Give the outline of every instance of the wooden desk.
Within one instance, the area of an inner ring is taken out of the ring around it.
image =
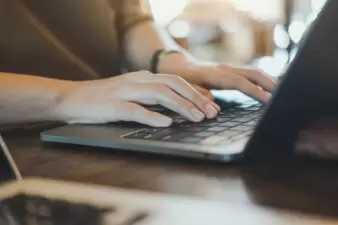
[[[286,163],[285,169],[276,169],[266,168],[262,174],[255,169],[237,165],[226,165],[161,156],[131,153],[119,151],[60,145],[47,145],[40,142],[39,135],[36,133],[28,135],[5,135],[5,139],[18,165],[24,176],[40,177],[99,184],[126,188],[146,190],[158,192],[171,193],[188,196],[196,196],[208,199],[214,199],[243,204],[254,205],[261,207],[273,207],[330,217],[338,217],[337,201],[338,197],[338,167],[313,164],[301,166],[292,166]]]

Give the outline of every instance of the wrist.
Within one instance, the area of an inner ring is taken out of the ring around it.
[[[167,71],[171,69],[176,69],[172,67],[177,67],[178,65],[174,63],[181,63],[185,61],[186,59],[183,53],[177,50],[170,50],[160,49],[156,51],[155,51],[152,57],[150,64],[150,71],[155,74],[160,73],[165,73],[162,71]]]
[[[58,81],[56,85],[55,86],[55,97],[53,103],[50,108],[49,113],[50,111],[50,116],[54,121],[65,122],[69,120],[70,112],[68,112],[66,103],[68,98],[80,87],[83,82],[71,81]]]
[[[198,85],[203,86],[207,86],[208,82],[208,74],[205,73],[207,67],[211,65],[211,63],[201,61],[189,55],[183,53],[179,54],[173,54],[163,57],[159,64],[159,73],[174,74],[180,76],[189,82]]]
[[[157,71],[158,73],[167,74],[173,74],[178,75],[186,79],[188,79],[189,73],[190,75],[189,71],[194,67],[192,59],[185,54],[186,53],[178,52],[174,52],[176,53],[168,54],[164,54],[159,61],[157,67]]]

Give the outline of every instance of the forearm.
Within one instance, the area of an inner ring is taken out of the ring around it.
[[[147,22],[135,27],[129,31],[126,35],[125,40],[125,48],[127,60],[132,69],[137,70],[150,70],[150,62],[153,55],[156,50],[163,49],[173,49],[178,50],[184,54],[171,54],[161,58],[158,68],[159,73],[165,73],[176,74],[181,75],[189,64],[195,59],[186,51],[176,44],[165,32],[160,30],[156,28],[152,22]]]
[[[62,95],[67,89],[67,85],[69,82],[32,76],[16,74],[0,73],[0,123],[14,123],[27,122],[50,121],[59,120],[55,110],[56,106]]]

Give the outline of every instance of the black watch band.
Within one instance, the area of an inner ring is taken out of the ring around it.
[[[158,65],[162,56],[165,55],[176,53],[181,53],[180,51],[174,50],[167,51],[163,49],[160,49],[156,51],[155,52],[152,57],[150,65],[150,71],[153,73],[158,73]]]

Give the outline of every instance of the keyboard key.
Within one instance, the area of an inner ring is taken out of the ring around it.
[[[241,109],[242,110],[234,113],[236,115],[243,115],[241,116],[245,115],[249,115],[247,114],[252,113],[245,110]]]
[[[197,125],[199,124],[190,123],[192,124],[179,124],[176,126],[174,125],[175,128],[177,128],[177,131],[188,132],[199,132],[204,130],[208,128],[206,127],[201,127]]]
[[[144,129],[140,132],[152,133],[156,132],[162,129],[163,128],[147,128],[145,129]]]
[[[173,133],[177,132],[177,129],[171,128],[165,128],[167,129],[163,129],[155,133],[148,135],[150,136],[145,136],[145,139],[152,140],[160,140],[164,137]]]
[[[253,111],[255,112],[251,112],[249,115],[253,116],[260,117],[264,114],[263,113],[262,111]]]
[[[251,111],[257,111],[262,109],[262,106],[260,105],[258,106],[252,106],[248,108],[246,108],[246,110]]]
[[[221,116],[219,117],[224,118],[234,118],[239,116],[231,113],[224,113],[219,115]]]
[[[201,139],[200,137],[187,137],[183,139],[182,142],[189,143],[198,143],[202,140]]]
[[[215,132],[222,132],[228,129],[226,127],[222,127],[218,126],[219,127],[213,127],[206,130],[206,131]]]
[[[195,137],[207,137],[215,135],[215,132],[211,132],[204,131],[194,134]]]
[[[241,132],[233,130],[229,130],[225,131],[221,133],[220,133],[216,135],[223,136],[225,138],[231,138],[240,134],[241,134]]]
[[[249,121],[253,119],[248,117],[244,116],[246,117],[241,117],[233,119],[232,121],[235,122],[244,123]]]
[[[188,127],[190,128],[185,128],[181,130],[183,131],[196,132],[200,132],[208,128],[206,127]]]
[[[252,127],[248,126],[240,125],[238,126],[234,127],[231,129],[235,131],[239,131],[243,132],[252,130]]]
[[[175,124],[179,124],[189,122],[187,119],[181,116],[178,116],[173,118],[173,123]]]
[[[205,127],[212,127],[217,126],[220,124],[218,122],[212,121],[205,121],[207,122],[197,123],[196,126]]]
[[[241,123],[230,121],[228,122],[226,122],[219,125],[221,127],[226,127],[230,128],[236,126],[237,126]]]
[[[258,120],[253,120],[251,121],[250,121],[246,123],[245,123],[241,125],[252,127],[256,126],[258,122]]]
[[[127,136],[124,138],[138,139],[142,139],[146,136],[150,134],[148,133],[147,133],[140,131],[142,132],[138,132]]]
[[[218,117],[216,120],[217,122],[222,123],[229,121],[233,119],[233,117]]]
[[[145,136],[141,139],[149,140],[152,140],[154,135],[155,134],[149,134]]]
[[[244,117],[252,119],[256,119],[261,117],[261,115],[253,114],[249,114],[251,115],[247,115]]]
[[[174,133],[163,137],[161,140],[166,141],[172,142],[176,142],[181,140],[186,137],[193,135],[193,133],[185,132],[177,132],[179,133]]]
[[[174,124],[174,127],[184,128],[188,128],[193,126],[193,124],[192,123],[188,124],[189,123],[186,123],[182,124]]]

